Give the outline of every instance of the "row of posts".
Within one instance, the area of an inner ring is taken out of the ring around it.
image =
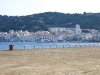
[[[55,49],[56,48],[68,48],[75,47],[79,47],[86,46],[84,47],[89,46],[100,46],[97,44],[91,44],[93,45],[89,44],[87,45],[68,45],[70,46],[64,45],[56,45]],[[24,51],[26,48],[26,46],[34,46],[33,50],[34,49],[36,49],[36,45],[24,45]],[[52,48],[52,45],[41,45],[43,50],[44,47],[45,49],[45,46],[50,46],[47,48]]]
[[[78,45],[78,46],[77,45],[69,45],[67,48],[73,47],[74,46],[74,47],[82,47],[82,46],[85,46],[86,47],[86,46],[91,46],[91,44],[88,45]],[[61,48],[66,48],[66,45],[56,45],[56,48],[60,48],[61,47]],[[11,51],[12,50],[14,49],[14,45],[9,45],[9,50]],[[34,49],[36,49],[36,45],[24,45],[24,50],[25,50],[26,46],[34,46]],[[49,48],[52,48],[52,45],[42,45],[42,49],[45,48],[45,46],[50,46]],[[97,45],[95,44],[92,45],[92,46],[98,46],[98,44]],[[61,46],[62,46],[62,47]]]

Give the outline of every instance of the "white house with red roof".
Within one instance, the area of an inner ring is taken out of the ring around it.
[[[47,31],[39,31],[35,33],[34,36],[36,36],[36,41],[39,42],[54,42],[58,40],[57,36],[51,34]]]

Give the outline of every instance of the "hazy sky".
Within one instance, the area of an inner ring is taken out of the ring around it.
[[[23,15],[28,15],[36,13],[46,12],[50,11],[53,12],[57,11],[55,12],[71,13],[76,13],[91,12],[100,12],[100,0],[0,0],[0,15],[15,15],[13,16],[20,15],[18,16]]]

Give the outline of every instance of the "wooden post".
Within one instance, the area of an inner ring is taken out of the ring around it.
[[[34,48],[35,50],[35,46],[34,44]]]
[[[69,47],[70,49],[70,44]]]
[[[81,45],[80,46],[81,48]]]
[[[98,47],[98,42],[97,45]]]
[[[64,49],[64,44],[63,47]]]
[[[76,45],[75,46],[76,48]]]
[[[24,51],[25,49],[25,44],[24,46]]]
[[[50,47],[51,49],[51,44]]]
[[[57,44],[56,47],[57,49]]]
[[[43,50],[43,46],[42,44],[42,48]]]

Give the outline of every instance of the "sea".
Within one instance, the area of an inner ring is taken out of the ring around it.
[[[35,49],[48,48],[62,48],[75,47],[88,46],[100,46],[100,43],[82,43],[68,42],[0,42],[0,50],[9,50],[9,49],[12,44],[13,48],[13,49],[18,50],[23,50],[28,49],[26,50]]]

